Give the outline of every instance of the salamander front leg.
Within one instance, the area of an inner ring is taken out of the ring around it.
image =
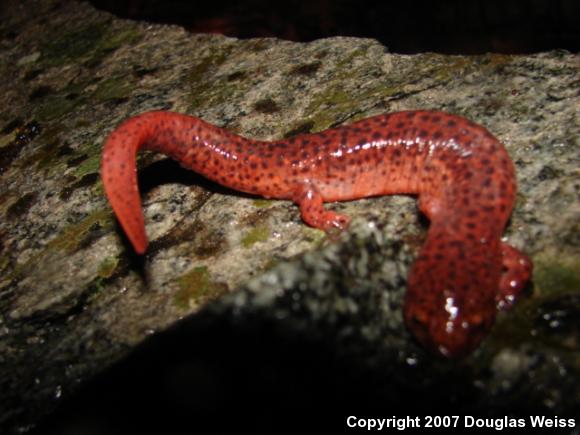
[[[347,228],[350,222],[350,217],[325,209],[323,205],[323,199],[321,195],[314,186],[309,185],[299,189],[293,197],[293,201],[299,205],[302,218],[308,225],[326,231],[336,228],[342,230]]]
[[[532,273],[532,263],[528,257],[507,243],[502,242],[502,252],[503,262],[502,260],[503,269],[498,292],[496,299],[497,305],[499,309],[507,309],[512,306],[528,281]]]

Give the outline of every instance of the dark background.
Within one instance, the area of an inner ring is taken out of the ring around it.
[[[580,45],[580,1],[576,0],[343,0],[222,0],[218,1],[172,0],[90,0],[96,7],[126,18],[156,22],[178,24],[195,33],[218,33],[241,38],[274,37],[295,41],[306,41],[338,35],[345,36],[372,37],[379,40],[393,53],[415,53],[429,51],[458,54],[475,54],[488,52],[507,53],[531,53],[554,49],[566,49],[577,53]]]
[[[371,358],[348,349],[338,352],[331,333],[277,330],[268,318],[254,317],[241,323],[233,317],[206,310],[147,341],[123,361],[95,378],[36,429],[38,434],[187,433],[235,433],[241,428],[270,433],[299,432],[316,426],[307,419],[317,417],[319,430],[343,429],[347,413],[368,416],[439,414],[476,414],[480,417],[542,413],[542,402],[535,397],[519,401],[501,397],[492,405],[478,402],[479,393],[473,386],[471,372],[460,366],[429,381],[424,381],[423,366],[410,367],[387,356],[376,356],[378,370],[365,370],[359,363]],[[530,53],[553,49],[579,50],[580,1],[576,0],[368,0],[284,0],[192,1],[174,0],[92,0],[93,5],[124,18],[181,25],[191,32],[213,32],[242,38],[275,37],[298,42],[339,35],[377,38],[394,53],[436,52],[472,54],[489,52],[510,53]],[[562,387],[563,395],[575,387],[572,383]]]

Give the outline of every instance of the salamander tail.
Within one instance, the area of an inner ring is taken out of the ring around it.
[[[147,133],[137,118],[131,118],[123,124],[110,135],[104,146],[101,164],[101,174],[106,194],[120,224],[135,250],[139,254],[143,254],[146,250],[148,242],[145,229],[136,173],[136,155],[147,138]]]

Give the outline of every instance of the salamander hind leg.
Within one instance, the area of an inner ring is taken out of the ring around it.
[[[533,267],[532,263],[528,257],[507,243],[502,242],[502,255],[503,259],[502,264],[503,265],[498,292],[496,296],[496,302],[499,309],[509,309],[514,303],[531,277]]]
[[[293,197],[293,201],[299,205],[302,218],[308,225],[326,231],[336,228],[342,230],[347,228],[350,222],[350,217],[325,209],[323,205],[323,200],[322,196],[315,187],[311,185],[307,185],[298,189]]]

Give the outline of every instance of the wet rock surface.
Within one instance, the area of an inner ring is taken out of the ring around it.
[[[37,428],[42,432],[72,424],[92,425],[105,434],[132,421],[136,428],[162,424],[154,416],[165,414],[173,429],[209,424],[212,415],[237,414],[241,426],[257,428],[301,414],[325,416],[342,429],[346,412],[420,415],[436,402],[441,414],[466,413],[488,417],[573,414],[580,404],[578,320],[580,278],[579,227],[580,217],[578,56],[559,51],[526,56],[486,55],[481,56],[393,55],[372,39],[335,38],[300,44],[271,39],[237,40],[218,36],[190,35],[178,28],[122,21],[79,2],[27,1],[2,11],[0,58],[2,112],[0,122],[0,427],[8,434],[29,428],[61,402],[70,400],[53,419]],[[105,199],[98,174],[101,146],[107,134],[124,118],[151,109],[168,109],[192,114],[246,136],[267,139],[315,131],[384,112],[428,107],[460,114],[484,125],[504,142],[516,166],[519,188],[517,204],[505,236],[534,259],[535,275],[526,295],[511,312],[501,313],[493,332],[480,349],[464,361],[443,361],[417,347],[401,322],[401,303],[409,267],[427,230],[412,197],[385,197],[328,205],[356,218],[349,232],[331,238],[304,225],[294,204],[249,197],[217,186],[157,155],[143,154],[138,161],[150,249],[144,259],[134,255],[118,227]],[[124,402],[107,402],[113,390]],[[271,413],[271,420],[250,417]],[[236,421],[219,421],[227,428]]]

